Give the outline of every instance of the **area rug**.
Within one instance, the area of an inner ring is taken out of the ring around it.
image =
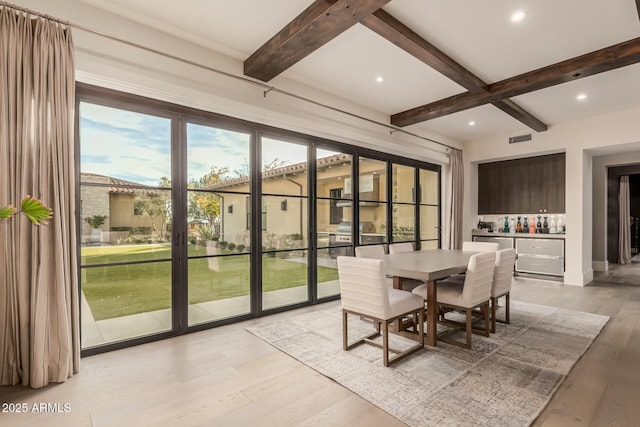
[[[410,426],[529,426],[540,414],[575,363],[589,347],[610,317],[565,309],[513,301],[511,305],[511,325],[497,324],[496,333],[488,337],[474,335],[472,349],[468,350],[440,342],[437,347],[428,347],[387,368],[382,365],[382,349],[363,344],[347,352],[342,350],[341,308],[337,306],[246,329],[253,334],[357,394]],[[372,324],[350,315],[349,320],[350,342],[371,332]],[[392,347],[403,349],[413,345],[413,341],[394,335],[390,340]]]

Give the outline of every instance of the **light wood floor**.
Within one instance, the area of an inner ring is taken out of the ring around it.
[[[0,402],[26,402],[30,411],[34,403],[55,403],[72,405],[69,413],[0,414],[0,426],[130,426],[134,425],[201,426],[400,426],[405,425],[361,398],[243,330],[246,326],[295,315],[298,311],[292,312],[82,359],[82,372],[65,383],[37,390],[20,387],[0,387]],[[640,265],[614,267],[607,275],[600,275],[588,288],[565,286],[560,283],[517,278],[512,289],[512,299],[547,305],[559,306],[611,316],[611,320],[586,354],[581,358],[534,425],[543,426],[627,426],[640,425]],[[321,306],[301,310],[310,311],[325,308]]]

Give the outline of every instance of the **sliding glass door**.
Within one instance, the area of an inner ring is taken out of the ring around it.
[[[343,255],[353,255],[353,248],[351,222],[353,217],[352,200],[352,194],[345,191],[345,184],[351,182],[352,176],[352,155],[344,153],[322,149],[316,149],[316,241],[317,253],[316,258],[317,268],[316,279],[318,300],[340,294],[337,270],[337,257]]]
[[[262,310],[266,310],[309,301],[308,223],[308,145],[263,136],[260,141],[262,153],[260,215],[262,250],[262,275],[261,286]]]
[[[420,202],[419,208],[420,214],[420,241],[421,249],[435,249],[440,247],[441,235],[440,208],[440,172],[432,170],[420,169],[419,174]]]
[[[356,246],[409,241],[422,248],[439,247],[440,171],[436,166],[157,101],[80,84],[78,92],[78,216],[82,343],[83,355],[124,347],[340,297],[336,260],[339,255],[352,255]]]
[[[251,313],[250,294],[250,256],[251,218],[247,208],[251,195],[249,166],[250,152],[250,135],[199,124],[187,123],[187,203],[188,281],[188,326]]]
[[[82,343],[83,349],[171,330],[172,326],[172,222],[173,216],[171,182],[171,119],[117,108],[82,102],[80,106],[79,136],[81,149],[80,168],[80,251]]]

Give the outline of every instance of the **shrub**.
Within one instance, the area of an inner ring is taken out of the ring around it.
[[[219,245],[221,249],[225,249],[227,247],[228,243],[227,241],[219,241]]]
[[[86,218],[85,217],[85,222],[87,222],[91,228],[95,229],[98,228],[105,223],[105,220],[109,217],[105,215],[94,215]]]
[[[230,251],[232,251],[236,248],[236,244],[234,243],[229,243],[227,247]]]
[[[214,240],[215,234],[215,230],[213,226],[209,225],[202,225],[197,229],[198,237],[202,240]]]
[[[243,252],[245,249],[245,245],[243,244],[239,244],[236,246],[236,250],[239,252]]]
[[[133,227],[131,233],[136,234],[150,234],[151,232],[151,227]]]

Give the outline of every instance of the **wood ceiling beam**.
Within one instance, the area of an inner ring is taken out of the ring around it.
[[[640,62],[640,37],[545,67],[488,85],[486,93],[476,93],[466,92],[396,114],[392,115],[391,124],[402,127],[440,117],[501,100],[561,84]]]
[[[368,28],[458,84],[466,89],[471,93],[487,93],[487,83],[472,73],[436,47],[420,36],[394,17],[385,11],[381,9],[363,18],[361,23]],[[542,122],[512,101],[507,99],[497,101],[493,103],[498,108],[520,121],[529,127],[539,132],[547,130],[547,126]]]
[[[362,20],[366,16],[370,14],[387,4],[391,0],[317,0],[244,61],[244,74],[266,82],[270,80],[331,40]]]
[[[636,9],[638,13],[640,19],[640,0],[635,0],[636,5]]]

